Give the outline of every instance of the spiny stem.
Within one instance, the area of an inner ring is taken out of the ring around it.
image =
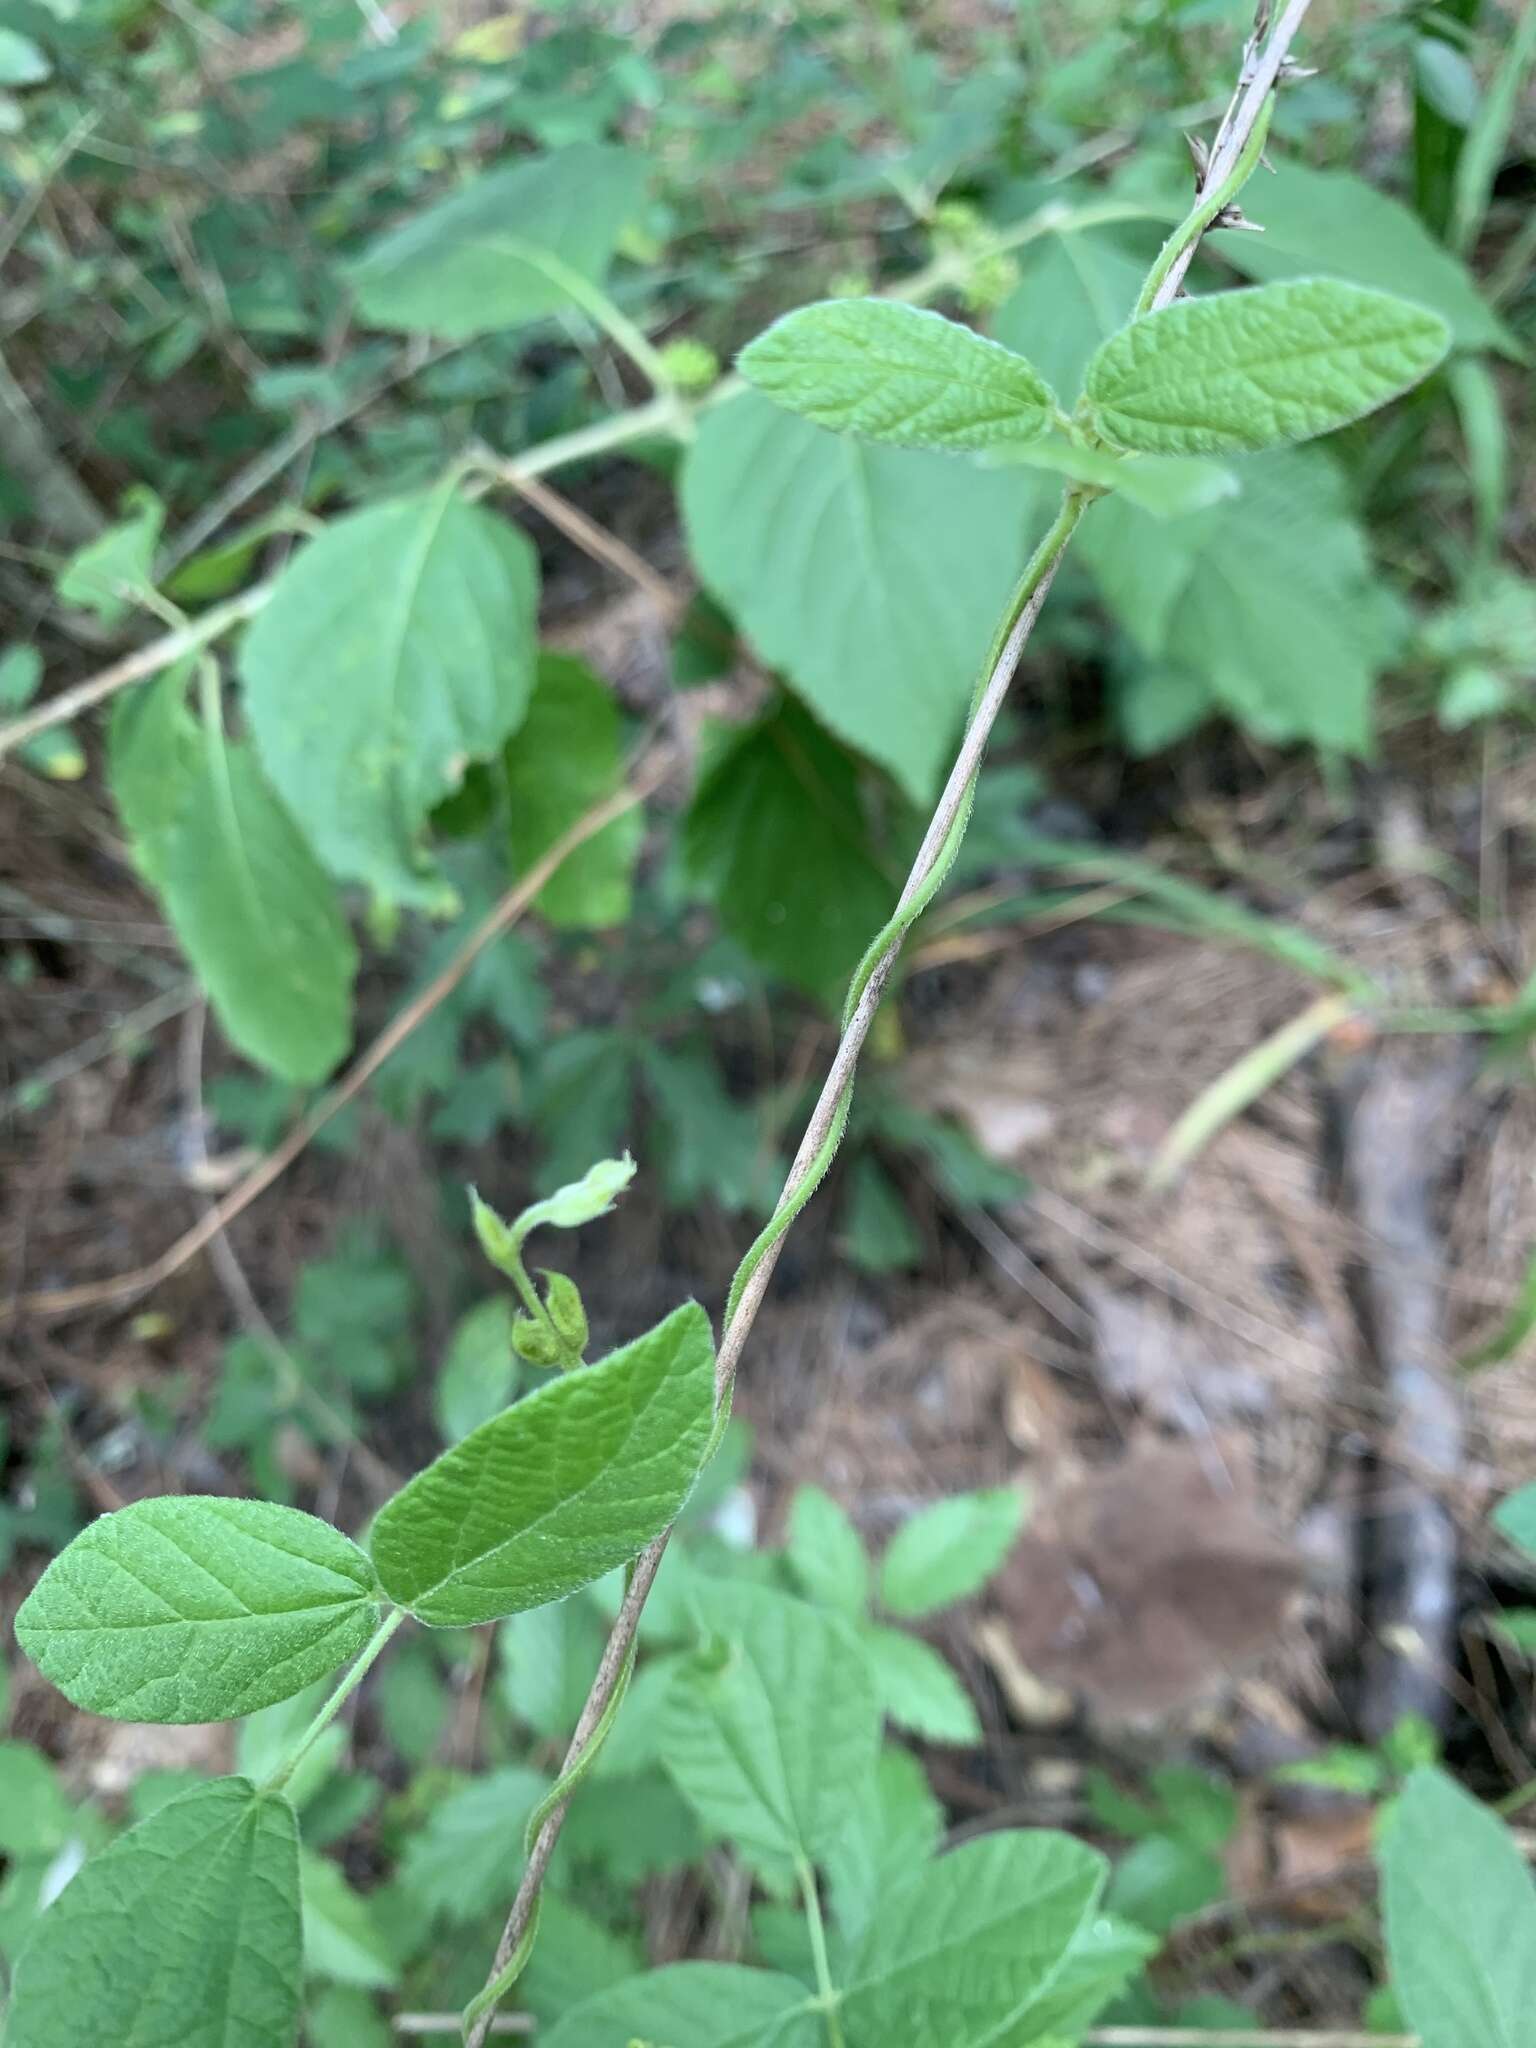
[[[355,1690],[398,1628],[407,1617],[404,1609],[393,1608],[385,1617],[350,1669],[318,1712],[292,1751],[264,1783],[262,1790],[271,1793],[280,1792],[291,1779],[297,1767]]]

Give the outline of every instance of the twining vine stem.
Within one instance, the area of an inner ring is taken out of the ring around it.
[[[747,1253],[732,1284],[717,1362],[717,1411],[725,1417],[740,1358],[777,1260],[784,1235],[832,1163],[846,1126],[856,1064],[909,928],[939,889],[964,836],[983,755],[1015,670],[1077,523],[1093,493],[1069,487],[1056,518],[1012,592],[982,671],[960,749],[890,922],[874,940],[855,972],[843,1016],[841,1039],[773,1216]],[[610,1723],[632,1664],[639,1619],[663,1558],[670,1531],[665,1531],[638,1558],[556,1783],[531,1834],[525,1867],[485,1986],[463,2015],[465,2048],[484,2048],[497,2004],[514,1983],[530,1951],[544,1877],[575,1785],[589,1766]],[[1267,41],[1271,0],[1261,0],[1254,31],[1245,49],[1240,78],[1199,181],[1192,210],[1168,240],[1153,267],[1146,310],[1155,311],[1175,299],[1201,237],[1234,198],[1258,158],[1272,95],[1310,0],[1289,0]]]

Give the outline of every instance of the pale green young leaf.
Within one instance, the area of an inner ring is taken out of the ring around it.
[[[353,1889],[335,1863],[305,1850],[300,1865],[304,1968],[312,1976],[363,1989],[391,1989],[400,1979],[390,1943],[376,1921],[366,1898]]]
[[[953,1496],[918,1512],[899,1530],[884,1554],[879,1573],[879,1601],[888,1612],[905,1617],[918,1617],[977,1592],[1005,1558],[1024,1522],[1028,1504],[1023,1494],[1009,1487]]]
[[[1398,298],[1331,278],[1298,279],[1210,298],[1185,299],[1136,320],[1101,346],[1088,368],[1084,387],[1090,418],[1108,440],[1128,450],[1165,455],[1199,455],[1253,452],[1326,434],[1374,410],[1417,383],[1440,363],[1450,345],[1449,329],[1438,314]]]
[[[59,572],[54,586],[62,602],[90,610],[107,624],[118,624],[144,593],[153,593],[153,563],[163,522],[165,506],[148,487],[136,486],[124,496],[125,515],[74,553]]]
[[[681,497],[693,558],[710,593],[733,615],[766,664],[780,671],[832,732],[892,771],[915,800],[931,799],[945,770],[994,621],[1035,538],[1036,513],[1048,488],[1020,471],[981,471],[928,452],[885,448],[831,435],[750,392],[706,411],[683,463]]]
[[[943,1813],[917,1758],[905,1748],[889,1744],[881,1751],[876,1770],[860,1784],[853,1808],[824,1858],[830,1894],[842,1938],[852,1944],[868,1923],[878,1901],[895,1888],[907,1884],[938,1850],[944,1823]]]
[[[16,1640],[70,1702],[88,1712],[134,1721],[193,1723],[235,1718],[288,1697],[360,1652],[378,1623],[378,1583],[367,1557],[346,1536],[313,1516],[266,1502],[189,1495],[146,1499],[95,1520],[54,1559],[16,1617]]]
[[[243,642],[239,660],[248,717],[266,773],[330,870],[403,902],[437,904],[444,891],[422,867],[417,839],[431,809],[460,785],[467,762],[491,757],[524,719],[535,671],[538,574],[535,552],[517,527],[461,500],[451,479],[430,490],[384,502],[340,518],[296,554]]]
[[[1221,236],[1221,257],[1249,277],[1267,281],[1307,275],[1333,276],[1402,295],[1438,313],[1449,323],[1459,349],[1512,348],[1512,336],[1479,291],[1467,267],[1440,244],[1410,208],[1350,170],[1316,170],[1289,160],[1279,176],[1251,181],[1244,194],[1244,207],[1265,232]]]
[[[756,724],[722,735],[701,777],[683,827],[683,853],[690,878],[713,902],[725,929],[766,969],[824,999],[839,993],[870,937],[890,916],[897,890],[868,843],[855,763],[798,704],[786,698]]]
[[[1119,493],[1156,519],[1182,518],[1237,494],[1239,486],[1234,472],[1215,463],[1190,456],[1118,456],[1105,450],[1085,448],[1058,436],[1029,443],[1001,446],[993,452],[993,461],[1040,468]]]
[[[200,767],[188,784],[176,826],[160,841],[158,890],[178,939],[198,973],[221,1025],[232,1044],[254,1062],[294,1083],[318,1082],[343,1058],[352,1037],[352,995],[358,955],[335,891],[285,807],[276,799],[249,747],[204,734]]]
[[[620,1157],[597,1160],[580,1179],[557,1189],[550,1195],[521,1212],[511,1229],[519,1245],[536,1227],[579,1228],[610,1213],[619,1196],[628,1188],[637,1170],[635,1160],[626,1152]]]
[[[626,2048],[634,2041],[657,2044],[657,2048],[824,2048],[824,2023],[812,2007],[806,1986],[791,1977],[732,1964],[687,1962],[668,1965],[595,1994],[562,2017],[544,2038],[544,2048]]]
[[[741,374],[778,405],[825,428],[901,447],[969,451],[1009,439],[1026,440],[1044,432],[1055,405],[1054,394],[1028,360],[935,312],[890,300],[866,298],[822,301],[785,315],[750,343],[738,359]]]
[[[1063,1834],[1003,1830],[965,1844],[937,1860],[882,1901],[846,1961],[843,2021],[850,2044],[901,2042],[904,2048],[984,2048],[984,2044],[1026,2042],[1039,2036],[1016,2026],[1031,2004],[1049,1991],[1096,1908],[1107,1868],[1104,1857]]]
[[[301,1930],[297,1826],[291,1806],[238,1778],[220,1778],[178,1796],[87,1863],[35,1926],[16,1963],[5,2036],[6,2048],[65,2048],[65,2044],[151,2042],[201,2048],[290,2048],[296,2036],[301,1975]]]
[[[634,1556],[672,1520],[693,1486],[709,1436],[713,1413],[714,1352],[707,1316],[690,1301],[645,1335],[594,1364],[557,1377],[478,1429],[410,1481],[379,1513],[369,1539],[380,1578],[389,1596],[433,1626],[469,1626],[562,1598]]]
[[[1377,1852],[1382,1874],[1384,1921],[1391,1978],[1408,2028],[1419,2035],[1424,2048],[1530,2048],[1532,2017],[1536,2012],[1536,1887],[1514,1840],[1501,1821],[1436,1768],[1416,1769],[1384,1822]]]
[[[486,173],[380,236],[351,268],[350,279],[363,317],[372,326],[463,340],[499,329],[516,327],[559,311],[600,280],[610,264],[621,232],[643,203],[644,165],[634,154],[607,145],[579,142],[553,154]]]
[[[835,1845],[879,1753],[879,1711],[856,1634],[842,1618],[767,1588],[731,1582],[701,1585],[695,1597],[701,1618],[716,1640],[673,1675],[664,1710],[662,1753],[667,1767],[710,1831],[733,1841],[750,1854],[817,1860]]]
[[[786,1554],[791,1571],[807,1597],[854,1619],[863,1616],[869,1601],[870,1568],[863,1541],[845,1509],[822,1489],[809,1485],[798,1488],[790,1507]]]
[[[458,1320],[434,1390],[434,1416],[446,1443],[455,1444],[509,1405],[517,1382],[518,1368],[510,1339],[515,1306],[505,1294],[488,1297]]]
[[[1536,1482],[1532,1482],[1505,1497],[1493,1511],[1492,1520],[1496,1529],[1510,1541],[1530,1554],[1536,1557]]]
[[[949,1664],[931,1645],[908,1633],[877,1624],[866,1624],[860,1631],[860,1640],[868,1659],[882,1711],[894,1725],[930,1741],[955,1744],[978,1744],[982,1732],[974,1705]]]
[[[510,842],[515,871],[524,872],[598,801],[619,787],[622,769],[622,725],[613,693],[581,660],[547,651],[539,656],[537,677],[525,720],[506,750]],[[632,873],[644,832],[644,811],[636,805],[570,853],[536,898],[536,908],[552,925],[594,929],[623,924],[629,915]]]

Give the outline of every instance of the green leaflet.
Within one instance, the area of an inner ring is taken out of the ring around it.
[[[458,498],[452,479],[427,491],[387,501],[338,520],[297,554],[243,642],[239,660],[248,717],[266,773],[330,870],[406,903],[440,904],[443,886],[421,871],[416,840],[431,809],[460,785],[467,762],[491,757],[522,721],[535,675],[538,578],[535,552],[518,528]]]
[[[1382,1873],[1385,1927],[1391,1976],[1408,2028],[1418,2033],[1425,2048],[1529,2048],[1536,2005],[1536,1892],[1520,1851],[1502,1823],[1437,1769],[1420,1767],[1384,1819],[1377,1853]]]
[[[141,594],[154,590],[153,563],[163,524],[164,506],[154,492],[142,485],[131,488],[124,496],[125,515],[72,555],[57,575],[55,587],[62,602],[87,608],[109,625],[121,622]]]
[[[1536,1481],[1503,1498],[1492,1514],[1493,1525],[1510,1541],[1536,1557]]]
[[[379,1512],[370,1543],[381,1581],[390,1597],[433,1626],[470,1626],[559,1599],[632,1558],[671,1521],[693,1487],[712,1424],[714,1354],[707,1316],[690,1301],[649,1332],[598,1362],[556,1378],[475,1431],[414,1478]]]
[[[978,1744],[982,1731],[973,1703],[954,1672],[938,1651],[917,1637],[879,1624],[866,1624],[858,1631],[883,1713],[896,1726],[932,1741],[959,1744]]]
[[[1094,1911],[1108,1868],[1103,1856],[1064,1835],[1046,1831],[1002,1831],[965,1844],[942,1857],[881,1901],[847,1960],[842,2012],[849,2048],[878,2048],[899,2040],[905,2048],[979,2048],[999,2042],[1022,2043],[1039,2037],[1017,2024],[1033,2002],[1049,1991]]]
[[[1244,207],[1265,232],[1222,235],[1219,246],[1222,258],[1250,277],[1267,280],[1308,275],[1336,276],[1404,296],[1439,313],[1449,323],[1459,349],[1510,348],[1511,334],[1484,299],[1467,267],[1437,241],[1411,209],[1349,170],[1315,170],[1288,160],[1281,176],[1251,181],[1244,194]]]
[[[351,1887],[337,1864],[306,1850],[301,1856],[300,1879],[305,1970],[308,1974],[363,1989],[388,1989],[400,1978],[389,1941],[377,1924],[368,1900]]]
[[[808,1988],[793,1978],[732,1964],[691,1962],[675,1964],[629,1979],[586,2000],[564,2016],[545,2037],[544,2048],[621,2048],[637,2039],[660,2048],[825,2048],[823,2022],[810,2006]]]
[[[518,1366],[512,1350],[511,1335],[514,1306],[504,1293],[483,1300],[459,1319],[434,1389],[434,1416],[445,1443],[454,1444],[504,1409],[511,1399],[518,1379]]]
[[[921,1616],[977,1592],[1006,1557],[1025,1519],[1028,1505],[1023,1495],[1010,1487],[953,1496],[917,1513],[899,1530],[886,1551],[880,1567],[879,1600],[888,1612],[907,1617]]]
[[[167,1723],[195,1723],[235,1718],[285,1699],[359,1653],[378,1623],[378,1587],[367,1557],[331,1525],[298,1510],[257,1501],[188,1496],[147,1499],[95,1520],[54,1559],[16,1617],[16,1639],[40,1670],[79,1708],[120,1719]]]
[[[526,870],[596,803],[619,787],[622,765],[622,727],[612,692],[585,664],[569,656],[543,652],[525,721],[506,751],[510,842],[515,869]],[[573,851],[537,895],[536,908],[551,924],[589,929],[622,925],[629,916],[632,874],[645,828],[642,807],[635,805]]]
[[[702,1620],[722,1646],[703,1651],[675,1674],[663,1711],[662,1754],[667,1767],[708,1828],[760,1856],[819,1859],[835,1845],[878,1753],[880,1716],[857,1637],[841,1618],[766,1588],[734,1583],[699,1586],[695,1601]]]
[[[361,315],[375,326],[463,339],[536,320],[558,311],[600,280],[612,260],[619,234],[643,201],[644,166],[636,156],[616,148],[582,141],[551,155],[485,174],[381,236],[350,269]]]
[[[886,299],[826,300],[786,314],[750,343],[738,358],[741,374],[778,405],[832,431],[850,433],[899,447],[971,451],[1004,440],[1027,440],[1043,432],[1055,407],[1054,394],[1028,360],[937,313]]]
[[[42,1753],[19,1741],[0,1741],[0,1856],[13,1859],[55,1855],[77,1830],[73,1810],[58,1781],[54,1766]]]
[[[868,843],[855,763],[800,706],[786,699],[754,725],[723,735],[698,783],[683,829],[683,852],[690,878],[714,903],[724,926],[762,966],[823,999],[839,992],[870,939],[890,915],[896,891]]]
[[[807,1596],[857,1621],[869,1605],[870,1565],[860,1535],[843,1507],[818,1487],[807,1485],[797,1489],[790,1508],[787,1553],[790,1569]]]
[[[466,1926],[507,1901],[526,1820],[549,1790],[549,1780],[526,1766],[511,1765],[484,1774],[448,1793],[414,1830],[404,1850],[397,1881],[416,1910],[434,1922]],[[590,1682],[590,1665],[583,1686]]]
[[[130,835],[135,862],[157,895],[230,1040],[245,1055],[285,1079],[301,1083],[319,1080],[339,1061],[350,1042],[357,952],[335,892],[289,813],[273,794],[248,746],[235,744],[191,718],[183,704],[187,671],[183,665],[120,703],[111,722],[108,763],[112,790]]]
[[[928,452],[885,448],[830,434],[749,393],[707,410],[684,460],[680,492],[692,555],[707,588],[736,619],[763,659],[783,675],[832,732],[893,772],[906,792],[920,802],[941,782],[993,624],[1032,544],[1035,516],[1049,487],[1021,472],[981,471]]]
[[[86,1864],[37,1924],[17,1962],[5,2036],[6,2048],[78,2048],[90,2043],[175,2044],[175,2048],[289,2048],[296,2035],[302,1971],[297,1822],[287,1801],[258,1793],[246,1779],[218,1778],[177,1797]]]
[[[1041,1992],[1030,2000],[1012,2027],[1008,2040],[1019,2042],[1075,2043],[1134,1974],[1157,1952],[1159,1941],[1139,1928],[1105,1913],[1086,1919],[1060,1967]]]
[[[853,1943],[868,1924],[878,1902],[889,1893],[911,1882],[937,1851],[945,1819],[921,1764],[909,1749],[889,1745],[881,1751],[876,1770],[859,1785],[854,1805],[836,1841],[824,1857],[829,1891],[842,1938]]]
[[[1185,299],[1135,321],[1102,345],[1087,368],[1085,394],[1091,420],[1107,439],[1128,450],[1167,455],[1227,454],[1256,451],[1325,434],[1375,409],[1422,379],[1442,360],[1450,344],[1450,331],[1439,315],[1392,296],[1331,279],[1312,277],[1204,299]]]

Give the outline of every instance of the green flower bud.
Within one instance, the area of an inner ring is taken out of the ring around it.
[[[485,1256],[498,1271],[510,1275],[517,1270],[517,1247],[512,1231],[503,1219],[471,1187],[470,1194],[475,1232]]]
[[[575,1283],[565,1274],[541,1269],[541,1277],[545,1284],[544,1302],[551,1321],[562,1342],[579,1356],[584,1353],[589,1337],[589,1324],[580,1293]]]
[[[660,352],[662,366],[669,379],[679,390],[689,393],[703,391],[715,383],[721,374],[720,360],[708,346],[692,338],[682,337],[667,343]]]
[[[519,1315],[513,1322],[511,1336],[513,1347],[519,1356],[531,1364],[545,1368],[552,1368],[560,1363],[560,1350],[557,1341],[544,1324],[527,1315]]]

